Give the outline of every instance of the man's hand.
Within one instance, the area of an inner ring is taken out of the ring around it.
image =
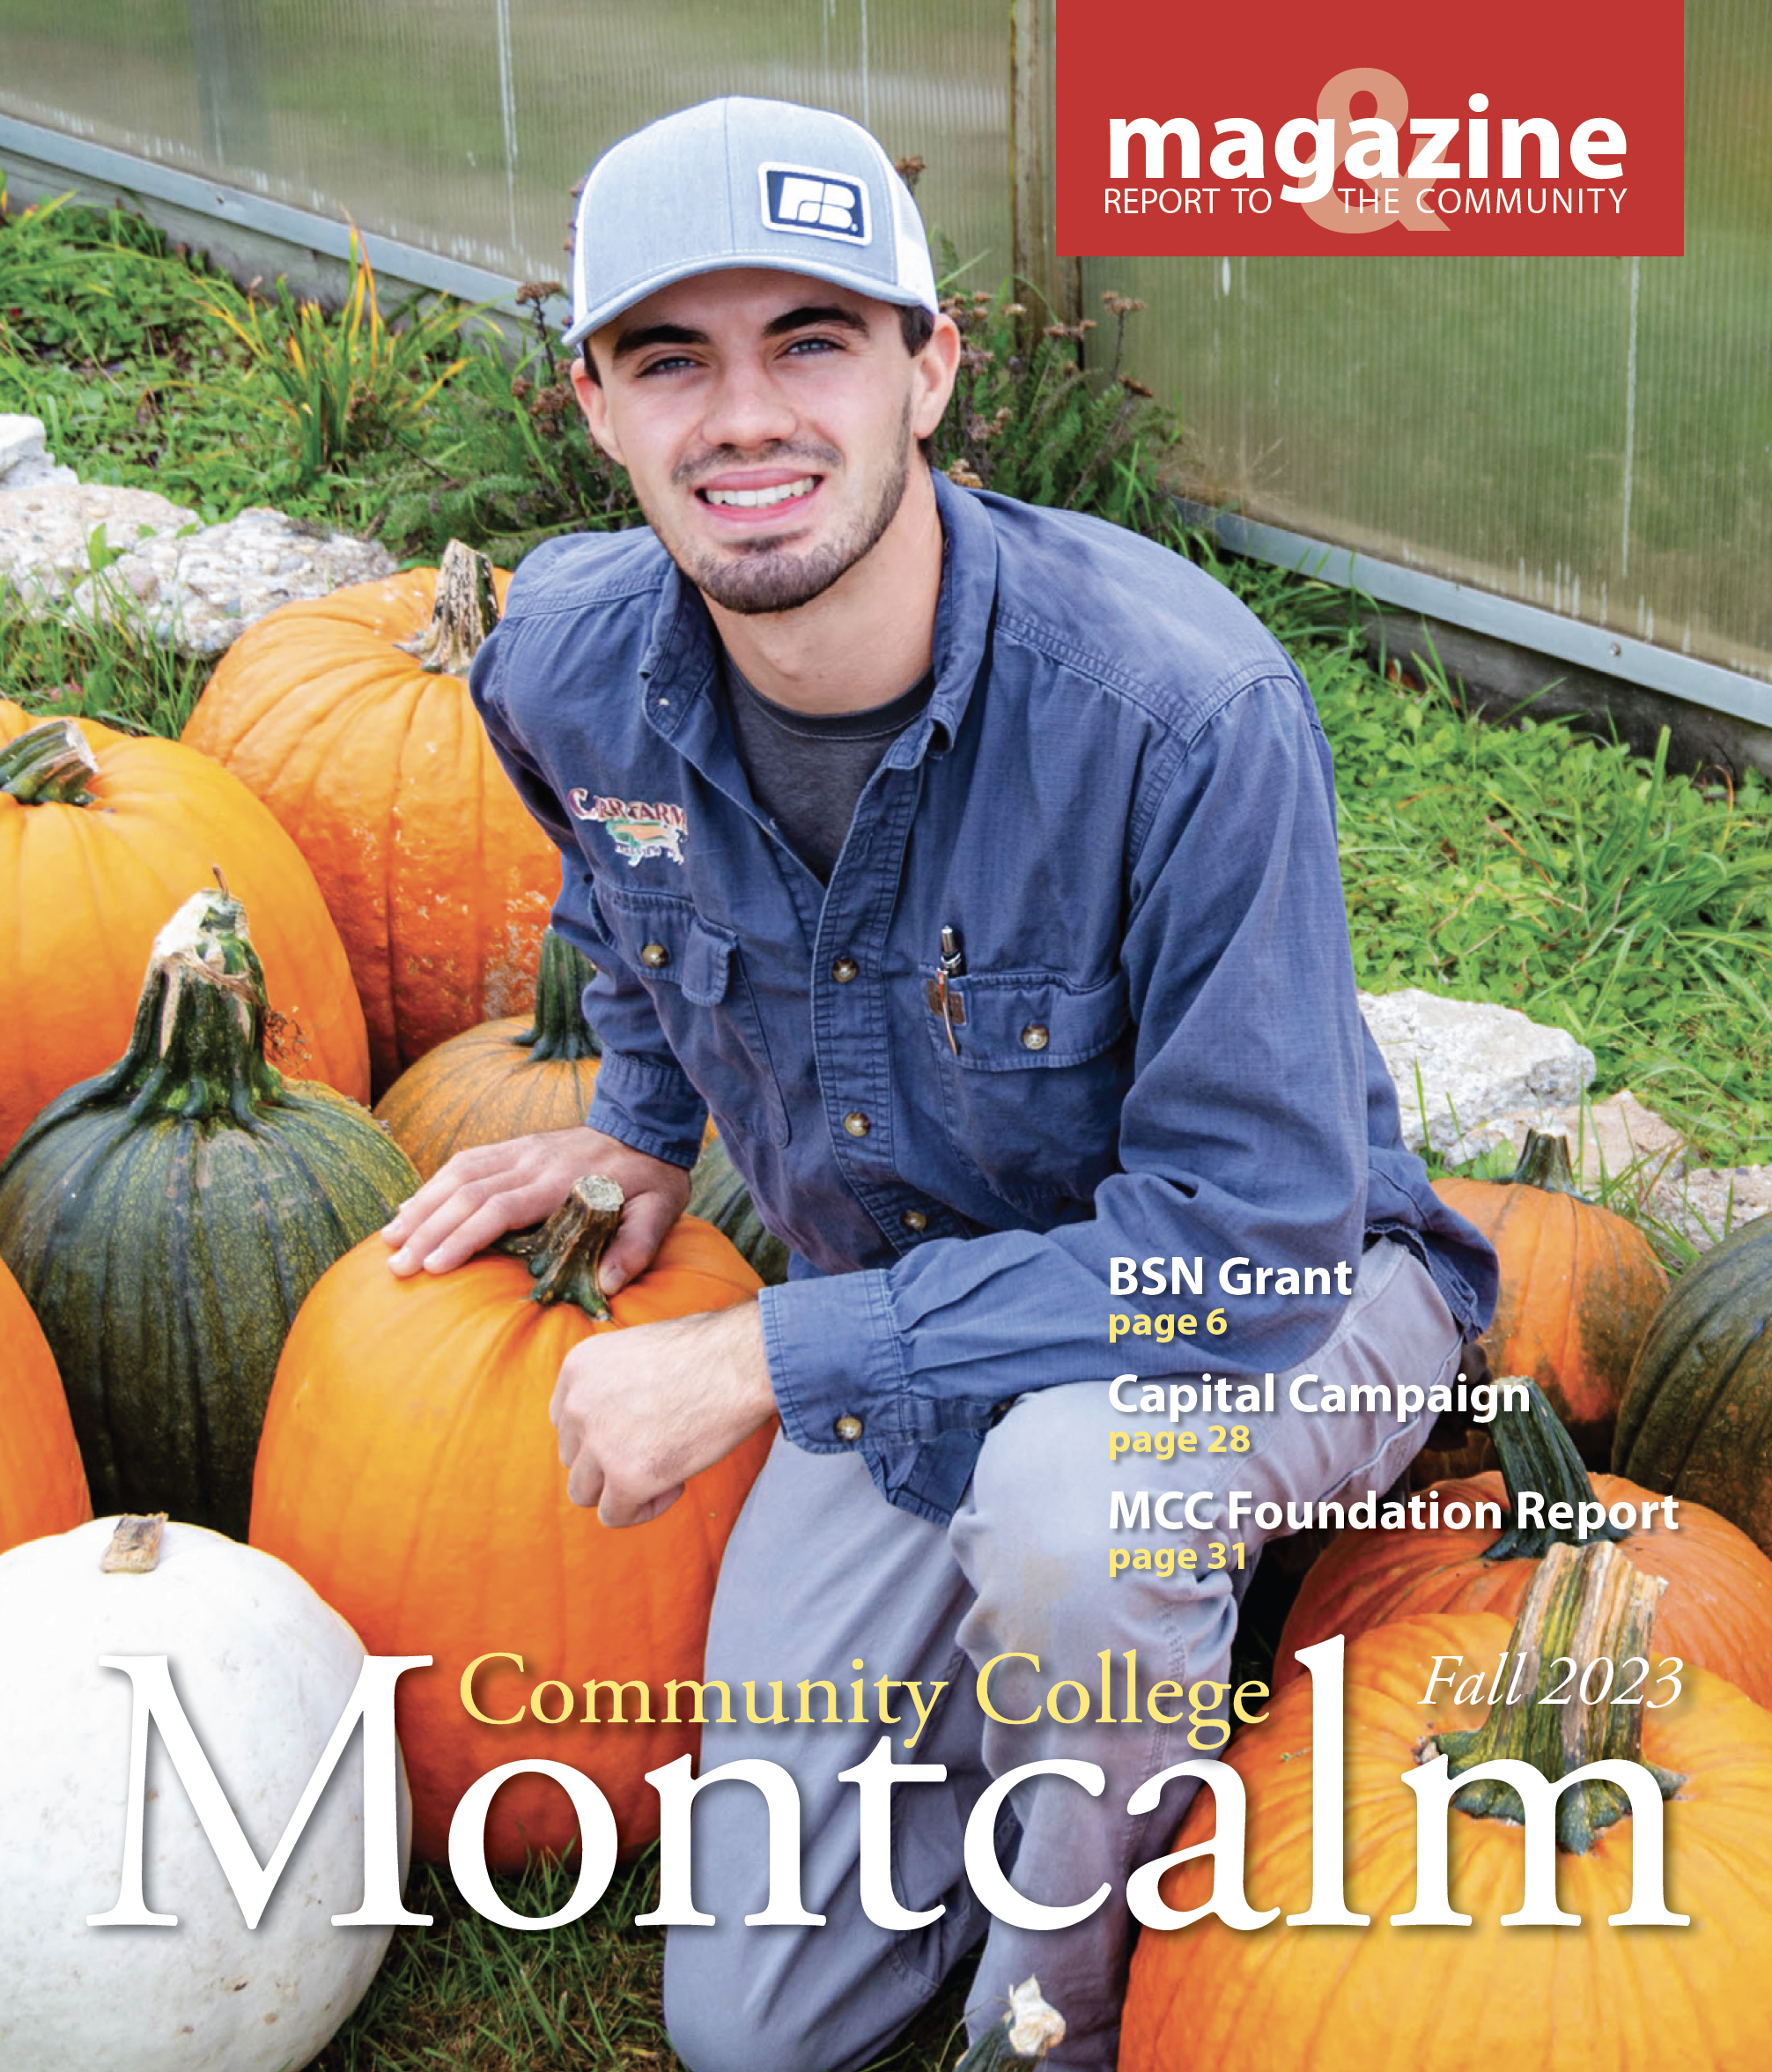
[[[596,1508],[605,1527],[645,1523],[675,1503],[689,1476],[718,1462],[766,1423],[774,1411],[759,1307],[754,1299],[717,1313],[598,1334],[576,1346],[564,1362],[550,1406],[572,1502]]]
[[[588,1173],[604,1174],[620,1185],[626,1201],[619,1230],[603,1256],[597,1278],[604,1296],[611,1295],[646,1269],[688,1201],[690,1176],[683,1167],[651,1158],[597,1130],[577,1127],[473,1148],[457,1154],[399,1209],[381,1234],[395,1250],[388,1265],[399,1276],[450,1271],[507,1232],[541,1223],[563,1203],[576,1180]]]

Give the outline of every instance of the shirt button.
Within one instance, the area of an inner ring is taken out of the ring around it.
[[[831,975],[837,983],[845,984],[851,981],[858,975],[859,966],[854,958],[843,955],[835,960],[831,968]]]
[[[641,951],[641,960],[648,968],[656,969],[663,967],[669,961],[669,952],[666,946],[656,941],[644,945]]]
[[[1049,1031],[1045,1025],[1033,1022],[1023,1028],[1020,1040],[1024,1047],[1031,1051],[1045,1050],[1050,1040]]]
[[[920,1233],[927,1229],[927,1218],[926,1212],[912,1208],[903,1212],[900,1218],[902,1226],[911,1233]]]
[[[845,1443],[853,1444],[861,1438],[863,1431],[863,1423],[860,1417],[853,1414],[845,1414],[835,1420],[834,1429],[836,1436]]]
[[[871,1128],[871,1121],[868,1116],[859,1111],[852,1111],[843,1118],[843,1128],[852,1137],[861,1138],[868,1135]]]

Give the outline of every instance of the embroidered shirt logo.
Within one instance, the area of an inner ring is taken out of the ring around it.
[[[777,231],[834,239],[851,244],[866,245],[871,241],[867,189],[853,179],[823,170],[767,163],[759,167],[764,225]]]
[[[664,856],[680,866],[683,862],[683,847],[687,832],[686,813],[681,805],[667,802],[638,802],[591,795],[584,788],[575,788],[568,794],[567,804],[574,818],[602,825],[611,838],[617,855],[634,868],[651,856]]]

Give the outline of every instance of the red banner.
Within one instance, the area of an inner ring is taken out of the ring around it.
[[[1591,0],[1494,0],[1458,11],[1408,0],[1366,0],[1351,11],[1309,0],[1271,0],[1258,10],[1177,5],[1174,0],[1058,0],[1058,250],[1085,255],[1676,255],[1683,253],[1683,0],[1643,0],[1628,11]]]

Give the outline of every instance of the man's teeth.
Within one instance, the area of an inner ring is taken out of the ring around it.
[[[722,490],[708,489],[703,492],[705,500],[712,504],[742,507],[764,507],[809,493],[816,487],[816,478],[808,477],[792,482],[760,490]]]

